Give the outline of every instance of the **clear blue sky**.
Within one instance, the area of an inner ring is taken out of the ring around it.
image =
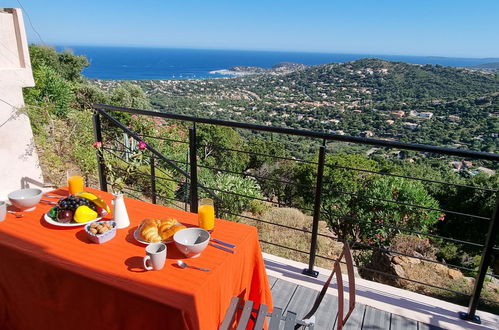
[[[53,45],[75,45],[142,46],[188,48],[237,49],[353,53],[450,56],[461,57],[499,57],[499,0],[307,0],[158,0],[154,1],[106,0],[46,0],[20,0],[45,43]],[[29,41],[39,43],[39,39],[25,17]],[[4,7],[19,7],[18,1],[6,0],[0,4]]]

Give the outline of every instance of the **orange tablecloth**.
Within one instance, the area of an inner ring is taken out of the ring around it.
[[[10,213],[0,225],[0,329],[72,329],[217,329],[233,296],[238,296],[271,305],[271,296],[255,228],[247,225],[217,219],[213,237],[237,244],[236,253],[231,254],[210,246],[197,258],[188,260],[189,264],[211,269],[211,273],[190,269],[181,269],[175,266],[176,260],[184,258],[172,244],[168,244],[166,267],[159,271],[144,271],[142,267],[145,246],[135,241],[133,233],[140,221],[147,217],[159,217],[172,216],[186,224],[196,225],[197,218],[195,214],[129,199],[125,199],[131,223],[129,228],[118,230],[115,239],[103,244],[90,244],[82,227],[57,227],[46,223],[42,216],[52,207],[42,201],[33,212],[24,212],[24,218],[16,218]],[[89,189],[110,202],[112,195]],[[52,194],[67,194],[66,189],[59,189]]]

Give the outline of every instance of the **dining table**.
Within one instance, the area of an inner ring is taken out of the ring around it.
[[[210,237],[236,245],[232,254],[209,244],[198,258],[187,258],[176,248],[175,243],[166,244],[168,252],[164,269],[147,271],[143,265],[146,244],[139,242],[134,234],[142,220],[149,218],[173,218],[188,227],[198,226],[197,214],[176,208],[157,205],[131,198],[124,198],[130,221],[128,228],[118,229],[114,239],[101,244],[91,243],[83,227],[50,223],[44,215],[54,206],[44,200],[38,203],[35,210],[21,213],[21,217],[8,213],[4,222],[0,222],[0,329],[12,330],[49,329],[59,330],[96,329],[217,329],[223,319],[232,297],[237,296],[245,300],[253,300],[256,305],[265,304],[272,308],[272,299],[258,238],[258,233],[255,227],[232,221],[217,219]],[[61,187],[50,192],[42,199],[56,202],[69,195],[67,187]],[[102,198],[111,206],[112,194],[92,188],[84,189]],[[209,269],[209,272],[188,268],[183,269],[177,265],[177,260],[182,260],[190,265]]]

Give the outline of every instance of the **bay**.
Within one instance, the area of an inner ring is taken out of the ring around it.
[[[374,57],[392,61],[398,61],[416,64],[439,64],[445,66],[468,66],[499,61],[498,59],[463,58],[443,57],[391,55],[361,54],[323,53],[263,51],[191,49],[159,48],[119,47],[81,46],[56,46],[57,51],[68,49],[78,55],[85,55],[91,62],[90,66],[83,71],[84,76],[90,79],[119,80],[178,79],[197,79],[223,77],[223,75],[209,73],[217,70],[228,69],[234,66],[256,66],[264,68],[268,68],[282,62],[292,62],[310,65],[344,62],[367,57]]]

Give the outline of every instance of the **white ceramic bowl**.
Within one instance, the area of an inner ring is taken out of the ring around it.
[[[14,191],[8,194],[8,197],[11,203],[17,208],[22,211],[30,211],[34,210],[37,204],[39,203],[42,196],[42,190],[34,188],[29,188],[27,189],[22,189]]]
[[[173,239],[177,248],[188,258],[193,258],[198,257],[208,244],[210,240],[210,233],[203,229],[194,227],[180,230],[174,234]]]

